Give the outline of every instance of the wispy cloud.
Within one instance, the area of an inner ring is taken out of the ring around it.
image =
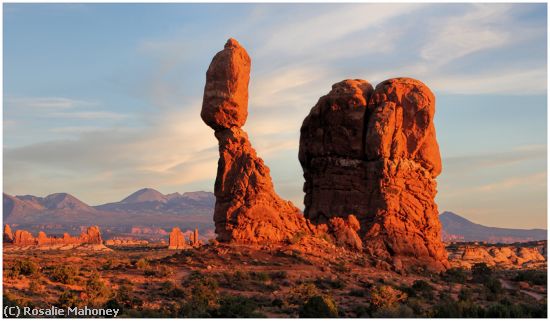
[[[500,47],[508,43],[512,40],[511,34],[508,29],[500,28],[498,23],[508,19],[508,14],[514,8],[510,5],[492,5],[474,4],[465,14],[449,17],[445,17],[445,23],[439,24],[434,30],[434,34],[420,51],[420,56],[424,59],[432,64],[440,65],[479,51]]]
[[[101,111],[80,111],[78,112],[56,112],[50,113],[45,115],[45,117],[59,118],[82,119],[122,119],[130,117],[127,115],[113,112]]]
[[[4,103],[13,108],[22,108],[45,109],[69,109],[82,106],[92,106],[98,103],[92,102],[62,97],[7,97]]]

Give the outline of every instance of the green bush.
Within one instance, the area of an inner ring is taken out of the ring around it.
[[[77,278],[79,274],[79,270],[77,266],[71,265],[61,265],[53,268],[49,275],[50,279],[55,282],[59,282],[65,284],[76,284]]]
[[[471,272],[472,270],[472,278],[474,282],[479,283],[484,283],[490,279],[492,277],[493,273],[492,268],[488,267],[486,263],[477,263],[472,266]]]
[[[212,313],[212,317],[221,318],[253,318],[266,317],[255,310],[259,309],[257,305],[253,300],[242,296],[225,296],[220,299],[219,303],[219,307]]]
[[[5,269],[8,278],[17,278],[20,276],[32,276],[39,273],[40,269],[38,265],[34,262],[27,259],[23,260],[16,260],[13,265],[9,269]]]
[[[212,317],[218,306],[219,297],[217,292],[218,284],[216,280],[209,276],[204,275],[198,272],[193,272],[184,283],[187,285],[185,298],[186,298],[179,312],[179,316],[195,318],[203,318]]]
[[[57,306],[65,308],[72,307],[80,307],[85,305],[80,298],[79,293],[79,292],[71,290],[65,290],[60,296],[56,304]]]
[[[401,304],[397,304],[390,307],[384,307],[379,309],[372,314],[372,317],[377,318],[410,318],[414,317],[414,311],[409,307],[405,305]]]
[[[531,270],[522,270],[524,271],[519,271],[517,275],[515,276],[514,281],[522,281],[527,282],[532,285],[546,285],[547,283],[547,272],[545,271]]]
[[[306,303],[300,308],[299,314],[301,318],[334,318],[338,317],[338,309],[336,304],[330,297],[324,296],[315,296],[308,299]]]
[[[452,268],[447,270],[441,274],[442,279],[448,282],[456,283],[460,283],[462,284],[466,282],[468,277],[468,274],[464,269],[460,268]]]
[[[501,283],[499,279],[495,277],[491,277],[485,280],[484,285],[489,292],[494,295],[497,295],[502,293],[502,287]]]
[[[150,265],[148,261],[144,258],[141,258],[135,263],[136,267],[140,270],[146,270]]]
[[[315,296],[319,296],[321,293],[315,285],[311,283],[304,283],[295,286],[290,289],[288,293],[287,300],[290,304],[301,304],[306,301],[310,298]]]
[[[92,305],[100,304],[106,302],[110,298],[111,294],[111,289],[108,287],[106,285],[100,277],[99,273],[93,272],[87,281],[85,287],[85,292],[88,298],[88,302]]]
[[[385,307],[389,307],[399,302],[403,301],[407,298],[407,294],[390,286],[386,285],[381,285],[383,286],[378,286],[373,288],[370,292],[370,301],[373,306],[377,308]]]

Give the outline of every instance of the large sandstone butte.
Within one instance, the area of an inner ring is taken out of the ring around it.
[[[250,142],[246,133],[241,127],[245,124],[248,113],[248,87],[250,76],[251,61],[245,49],[235,39],[229,39],[225,45],[224,49],[215,55],[207,71],[201,117],[206,124],[215,130],[215,136],[219,143],[219,158],[215,189],[216,200],[214,218],[218,241],[246,243],[279,242],[290,239],[299,231],[309,231],[309,225],[296,207],[290,202],[282,199],[275,193],[269,169],[257,155]]]
[[[305,216],[315,224],[322,224],[336,217],[346,218],[353,214],[360,222],[359,234],[363,240],[363,247],[374,256],[393,263],[395,267],[423,265],[430,270],[442,270],[449,266],[445,249],[441,239],[441,228],[434,199],[436,194],[436,178],[441,171],[441,160],[433,122],[435,110],[435,98],[429,88],[419,81],[408,78],[397,78],[382,82],[375,89],[365,80],[345,80],[334,85],[328,94],[320,98],[304,121],[301,130],[299,158],[304,171]]]

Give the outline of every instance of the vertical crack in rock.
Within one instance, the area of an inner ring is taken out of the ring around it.
[[[431,270],[441,270],[448,267],[447,255],[441,240],[441,227],[435,202],[436,188],[436,178],[441,171],[441,160],[433,123],[435,100],[433,93],[421,82],[410,78],[397,78],[381,82],[373,92],[372,86],[363,80],[345,80],[334,85],[328,95],[321,97],[304,121],[301,130],[299,158],[304,171],[305,216],[317,225],[336,217],[346,218],[353,214],[358,218],[361,227],[358,233],[364,240],[364,248],[374,256],[392,262],[395,266],[422,265]]]
[[[220,157],[215,185],[216,204],[214,218],[218,240],[246,243],[279,242],[290,239],[296,232],[309,230],[309,226],[300,211],[291,202],[283,200],[275,193],[269,169],[257,155],[251,144],[245,131],[240,128],[246,123],[248,103],[248,87],[250,76],[251,61],[245,49],[235,39],[229,39],[223,50],[215,55],[207,71],[201,117],[206,124],[215,130],[215,136],[218,140]]]

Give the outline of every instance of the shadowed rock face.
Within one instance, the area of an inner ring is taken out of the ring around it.
[[[250,68],[250,57],[235,39],[229,39],[222,51],[215,55],[206,75],[206,82],[201,115],[204,122],[215,130],[215,135],[218,140],[220,157],[215,185],[216,204],[214,218],[218,240],[247,243],[278,242],[291,238],[296,232],[308,230],[309,226],[300,212],[291,202],[283,200],[275,193],[270,175],[269,169],[257,155],[251,144],[245,131],[240,128],[246,122],[248,103],[248,87]]]
[[[305,216],[316,224],[324,223],[335,217],[347,218],[351,214],[357,215],[361,228],[358,233],[363,239],[364,248],[375,256],[389,261],[398,257],[400,264],[412,261],[416,265],[423,265],[432,270],[441,270],[448,267],[445,249],[441,240],[441,228],[435,203],[436,185],[435,177],[441,172],[441,161],[433,123],[435,108],[435,98],[431,91],[420,81],[407,78],[385,80],[374,89],[365,80],[346,80],[334,85],[330,93],[319,100],[304,121],[301,130],[299,158],[304,170]]]

